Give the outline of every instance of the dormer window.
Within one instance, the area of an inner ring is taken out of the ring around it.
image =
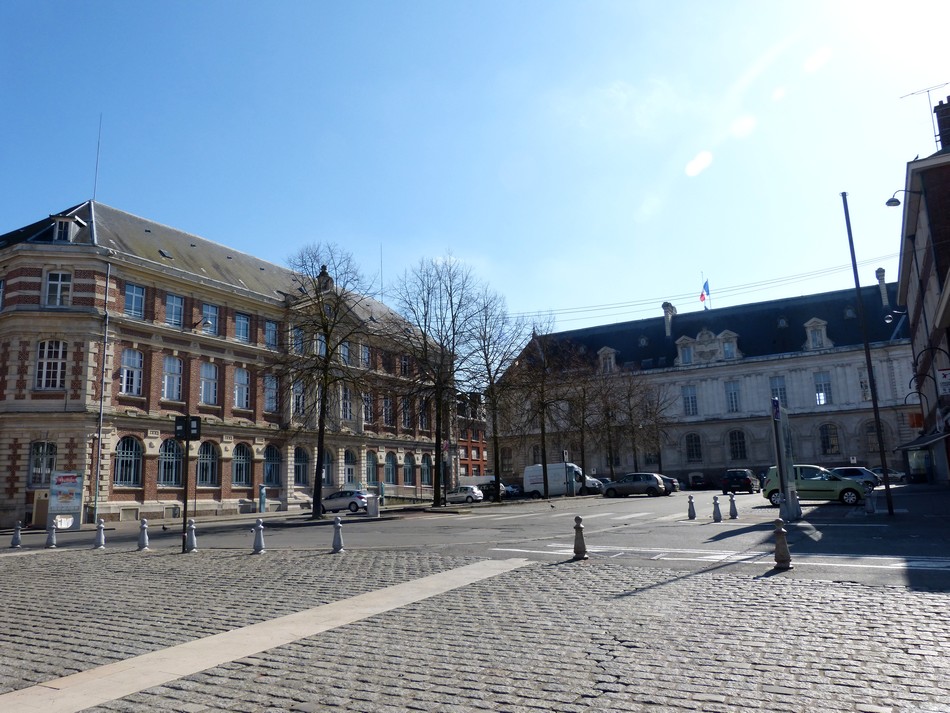
[[[601,372],[606,374],[614,372],[616,367],[616,350],[608,347],[604,347],[597,352],[600,360],[600,366]]]
[[[732,360],[736,358],[736,346],[734,342],[723,342],[723,358],[727,360]]]
[[[830,348],[835,346],[828,337],[827,330],[827,322],[817,318],[811,318],[804,326],[806,331],[807,339],[803,349],[810,350],[816,350]]]
[[[813,328],[809,330],[809,344],[810,348],[815,349],[823,348],[824,344],[824,340],[823,329],[817,328]]]
[[[58,220],[55,224],[54,240],[61,242],[69,242],[71,238],[71,231],[72,225],[71,221],[63,220]]]
[[[693,360],[693,349],[691,345],[681,345],[680,348],[680,365],[687,365],[692,364]]]

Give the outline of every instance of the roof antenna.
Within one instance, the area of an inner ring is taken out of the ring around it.
[[[97,189],[99,166],[101,139],[102,113],[100,113],[99,126],[97,142],[97,147],[95,168],[94,185],[92,200],[95,201],[96,197]]]
[[[927,94],[928,108],[934,133],[935,146],[939,151],[940,147],[939,138],[939,133],[935,123],[933,107],[930,96],[930,91],[947,86],[950,82],[946,82],[941,84],[936,85],[910,93],[899,98],[901,99],[925,93]]]

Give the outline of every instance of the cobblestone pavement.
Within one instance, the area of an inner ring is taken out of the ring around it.
[[[506,573],[115,700],[87,710],[123,712],[288,711],[658,711],[884,711],[950,712],[950,594],[786,577],[769,569],[740,573],[712,568],[692,573],[592,561],[527,564]],[[476,560],[423,553],[350,551],[339,554],[279,551],[257,556],[225,549],[192,553],[67,550],[0,556],[0,694],[167,647],[456,568]]]

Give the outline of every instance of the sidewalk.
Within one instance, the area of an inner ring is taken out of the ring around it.
[[[714,565],[695,573],[616,564],[604,559],[550,563],[443,556],[430,552],[347,551],[343,553],[276,551],[261,555],[209,550],[186,555],[165,549],[148,552],[82,549],[0,555],[0,711],[7,713],[88,711],[129,713],[239,711],[250,713],[297,711],[586,711],[834,711],[938,713],[950,711],[950,627],[948,594],[785,577],[771,568],[731,570]]]

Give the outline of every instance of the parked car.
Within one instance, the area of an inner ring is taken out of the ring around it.
[[[698,473],[694,472],[689,474],[688,484],[690,489],[704,489],[710,487],[711,483],[708,481],[703,473]]]
[[[906,473],[891,468],[887,468],[890,483],[903,483],[907,481]],[[885,469],[880,466],[869,469],[878,476],[881,482],[883,483]]]
[[[671,495],[675,492],[679,491],[681,488],[678,480],[674,478],[660,474],[660,476],[664,483],[666,490],[666,495]]]
[[[367,509],[367,502],[368,492],[363,490],[341,490],[325,496],[322,501],[322,513],[337,512],[343,510],[348,510],[353,513]]]
[[[722,494],[735,493],[741,490],[746,491],[749,493],[760,492],[762,488],[758,477],[749,469],[728,469],[723,476],[722,489]]]
[[[447,503],[467,503],[480,502],[484,499],[484,495],[480,487],[467,485],[454,488],[447,491],[444,498]]]
[[[879,477],[869,469],[862,467],[848,466],[838,467],[830,469],[835,473],[841,476],[860,482],[866,486],[873,488],[880,485]]]
[[[666,493],[665,485],[660,475],[653,473],[628,473],[610,482],[605,485],[605,497],[613,497],[643,494],[653,497]]]
[[[505,486],[508,497],[520,497],[523,493],[522,488],[520,484],[509,484]]]
[[[793,465],[795,485],[800,500],[837,500],[847,505],[856,505],[864,498],[865,489],[861,484],[816,465]],[[774,507],[780,504],[781,493],[777,466],[771,466],[768,471],[765,487],[761,493]]]
[[[496,487],[495,482],[488,482],[478,486],[482,491],[484,499],[495,501]],[[501,495],[503,499],[506,496],[507,492],[503,485],[501,488]]]

